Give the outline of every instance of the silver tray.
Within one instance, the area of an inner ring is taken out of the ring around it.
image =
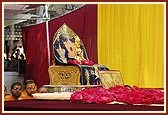
[[[100,85],[43,85],[43,87],[45,87],[47,89],[48,93],[61,92],[72,92],[79,91],[86,88],[90,88],[103,87]]]

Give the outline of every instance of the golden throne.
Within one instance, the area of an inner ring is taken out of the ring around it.
[[[53,39],[53,46],[54,62],[52,66],[50,66],[48,70],[49,74],[50,81],[50,85],[100,85],[99,79],[98,70],[109,70],[106,66],[98,64],[95,64],[91,66],[89,65],[84,65],[81,63],[83,59],[84,60],[88,60],[88,57],[84,46],[79,36],[68,26],[64,23],[56,32]],[[70,61],[73,61],[73,63],[70,63]]]

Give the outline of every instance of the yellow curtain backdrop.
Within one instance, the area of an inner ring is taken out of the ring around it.
[[[135,85],[139,87],[148,88],[164,88],[164,4],[98,4],[98,63],[103,64],[107,66],[112,70],[120,70],[123,78],[124,83],[131,86]]]

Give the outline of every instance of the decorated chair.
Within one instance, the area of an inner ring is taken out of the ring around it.
[[[64,23],[57,31],[54,36],[53,41],[53,49],[54,59],[54,63],[53,65],[49,67],[48,72],[49,70],[50,84],[51,85],[101,85],[99,77],[98,70],[110,70],[106,66],[98,64],[94,64],[91,60],[88,59],[87,53],[83,44],[79,36],[70,28]]]

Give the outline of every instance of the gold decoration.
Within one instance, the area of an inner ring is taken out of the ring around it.
[[[98,71],[100,76],[99,76],[103,87],[106,88],[113,87],[117,85],[121,85],[122,87],[124,85],[122,77],[120,71],[116,70],[100,70]]]
[[[48,70],[49,71],[50,85],[80,85],[80,70],[78,66],[50,66]]]
[[[85,70],[85,74],[87,82],[87,85],[90,85],[89,80],[89,72],[86,68]]]
[[[74,46],[75,54],[75,58],[78,62],[82,63],[80,62],[84,59],[83,56],[83,52],[80,46],[81,42],[80,38],[77,36],[75,36],[75,42]]]
[[[55,34],[54,39],[55,39],[57,34],[56,33],[60,32],[64,37],[69,38],[73,38],[74,36],[78,36],[65,22],[57,31]]]

